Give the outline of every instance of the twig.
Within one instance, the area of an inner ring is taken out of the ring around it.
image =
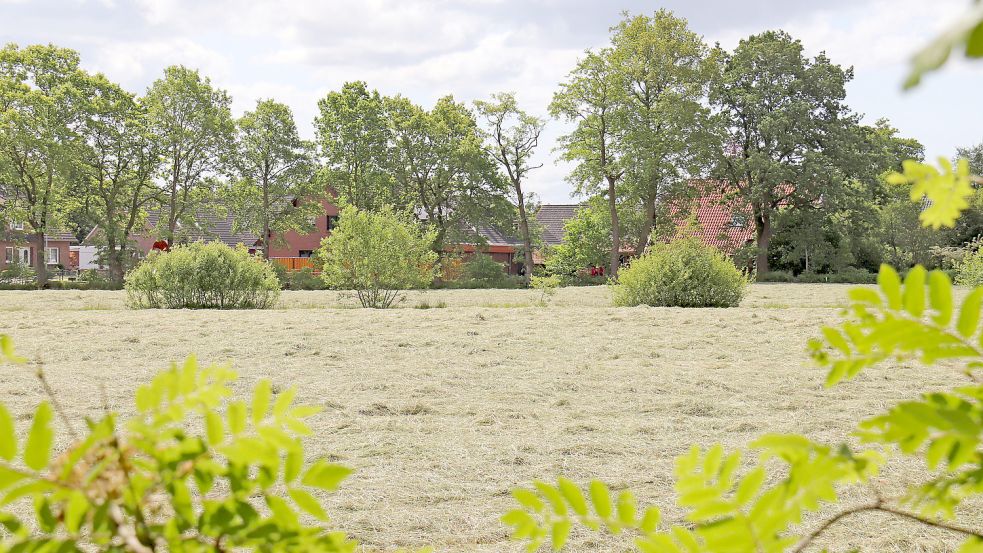
[[[842,519],[858,513],[874,511],[888,513],[898,517],[917,522],[925,525],[943,529],[953,532],[983,539],[983,530],[977,530],[958,525],[930,519],[886,505],[883,500],[879,499],[876,502],[851,508],[842,511],[826,521],[806,537],[793,549],[791,553],[801,553],[816,539],[833,525]]]
[[[46,378],[45,374],[43,370],[43,362],[38,359],[35,374],[52,404],[69,433],[74,442],[80,441],[80,437],[67,415],[64,409]]]

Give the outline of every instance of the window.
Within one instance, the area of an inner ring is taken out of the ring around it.
[[[308,258],[312,257],[313,253],[313,250],[299,250],[299,257],[304,258]]]
[[[747,216],[743,214],[734,214],[732,219],[731,226],[735,228],[743,228],[747,226]]]
[[[330,231],[336,227],[338,223],[339,217],[338,215],[328,215],[327,218],[326,230]]]
[[[56,247],[46,247],[46,263],[49,265],[55,265],[59,264],[59,249]]]
[[[10,264],[14,263],[14,247],[5,247],[5,254],[4,259],[6,264]]]
[[[11,222],[9,227],[13,230],[22,231],[24,230],[25,226],[24,222]]]
[[[23,248],[17,248],[16,262],[27,265],[31,265],[31,252],[30,248],[22,247]]]

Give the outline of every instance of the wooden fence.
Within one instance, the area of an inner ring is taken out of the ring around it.
[[[271,257],[270,259],[286,268],[287,271],[299,271],[305,268],[310,268],[316,272],[318,272],[314,268],[311,258],[303,257]]]

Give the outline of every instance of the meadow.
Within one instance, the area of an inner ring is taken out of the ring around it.
[[[194,352],[202,362],[230,363],[241,376],[236,388],[243,393],[259,378],[270,378],[280,390],[296,385],[299,401],[323,406],[308,446],[309,454],[329,454],[356,472],[327,502],[333,524],[346,530],[370,551],[433,545],[436,551],[519,551],[497,518],[513,505],[510,488],[561,474],[583,483],[594,477],[636,491],[643,504],[671,505],[673,459],[694,443],[743,447],[765,432],[799,432],[831,444],[846,440],[855,422],[925,390],[947,387],[965,377],[943,366],[889,365],[869,370],[854,382],[824,390],[822,371],[809,364],[805,342],[824,324],[837,320],[849,286],[776,284],[755,286],[738,309],[613,308],[606,288],[564,288],[543,308],[537,290],[444,290],[412,293],[400,308],[385,311],[356,309],[353,298],[336,292],[284,292],[276,309],[265,311],[127,310],[123,292],[0,292],[0,331],[11,334],[22,354],[41,360],[50,381],[72,417],[96,416],[105,408],[131,413],[133,390],[169,364]],[[954,552],[955,537],[879,515],[855,516],[834,527],[822,544],[834,551]],[[0,371],[0,397],[23,423],[44,393],[29,367]],[[846,505],[903,491],[899,483],[921,477],[922,466],[894,461],[871,488],[845,490]],[[621,551],[625,543],[575,531],[572,542],[576,551]],[[961,520],[979,523],[983,505],[971,502],[960,514]],[[665,518],[677,522],[679,513],[666,507]]]

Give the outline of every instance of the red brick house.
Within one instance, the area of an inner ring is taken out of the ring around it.
[[[271,239],[270,258],[295,271],[312,265],[309,259],[336,223],[338,216],[338,208],[328,200],[321,200],[325,212],[317,216],[313,222],[315,230],[310,233],[302,234],[295,231],[290,231],[280,234],[274,233]],[[220,209],[200,209],[195,215],[191,226],[183,226],[178,229],[179,242],[210,241],[219,241],[233,247],[243,245],[256,254],[262,246],[259,236],[251,232],[235,229],[235,213],[230,210]],[[159,241],[160,210],[149,212],[144,230],[131,236],[140,255],[147,255]],[[99,231],[97,227],[92,229],[83,241],[83,246],[95,247]]]
[[[0,229],[0,270],[4,270],[10,265],[16,263],[32,266],[41,254],[50,270],[75,268],[71,262],[70,247],[79,241],[70,233],[59,230],[46,234],[44,247],[40,252],[30,232],[29,225],[18,223],[5,223]]]
[[[705,192],[691,201],[673,205],[670,209],[670,214],[676,226],[677,231],[673,239],[689,236],[698,237],[703,244],[714,247],[729,255],[733,254],[741,247],[755,242],[755,228],[750,216],[750,206],[745,200],[727,197],[720,191]]]

